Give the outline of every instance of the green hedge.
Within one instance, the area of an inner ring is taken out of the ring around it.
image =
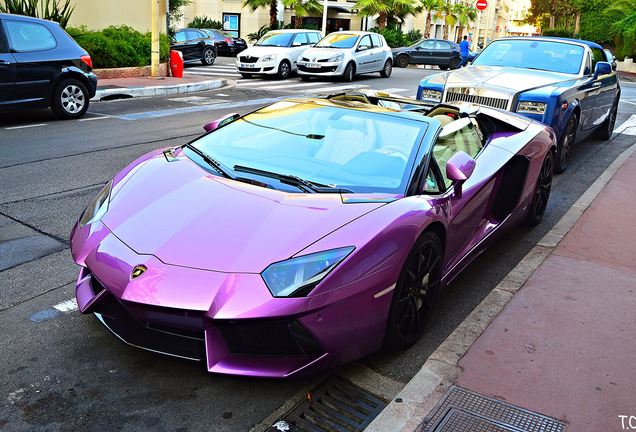
[[[551,28],[543,30],[542,35],[545,36],[563,37],[567,38],[571,38],[574,36],[572,31],[569,30],[564,28]]]
[[[128,26],[112,26],[96,31],[89,30],[84,26],[77,28],[67,28],[66,30],[91,56],[94,68],[110,68],[125,67],[148,66],[151,61],[151,33],[142,33]],[[167,61],[170,49],[170,42],[166,35],[162,34],[160,38],[160,58],[162,62]]]
[[[385,27],[384,29],[374,28],[370,29],[369,31],[381,34],[385,39],[388,45],[392,48],[407,46],[409,46],[413,44],[422,38],[422,33],[418,30],[412,30],[404,34],[401,29],[394,27]]]

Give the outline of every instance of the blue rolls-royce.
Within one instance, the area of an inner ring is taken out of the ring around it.
[[[545,37],[513,37],[493,41],[477,56],[469,67],[430,76],[421,81],[417,93],[417,99],[434,103],[464,101],[516,112],[551,126],[559,138],[555,163],[555,172],[564,172],[574,143],[592,134],[602,139],[609,139],[613,133],[620,93],[620,88],[617,76],[612,67],[612,60],[599,44],[591,42],[572,39]]]

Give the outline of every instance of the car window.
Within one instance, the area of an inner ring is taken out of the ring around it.
[[[9,52],[8,46],[7,46],[5,41],[4,34],[1,23],[0,21],[0,53],[5,53]]]
[[[372,46],[371,39],[369,35],[366,35],[362,37],[358,46],[358,48],[364,47],[371,48],[372,48]]]
[[[424,189],[424,193],[429,194],[436,194],[441,193],[443,189],[439,183],[435,174],[434,168],[435,164],[431,163],[428,170],[427,175],[425,179]]]
[[[593,48],[591,49],[592,53],[592,71],[596,67],[596,63],[600,61],[607,61],[604,54],[603,50],[597,48]]]
[[[383,45],[382,41],[379,35],[375,34],[372,34],[371,37],[374,47],[382,47]]]
[[[451,45],[447,42],[443,41],[437,41],[436,45],[436,49],[441,50],[449,50],[451,49]]]
[[[181,43],[185,42],[186,40],[186,36],[185,32],[176,32],[174,38],[176,42]]]
[[[436,48],[436,41],[432,40],[425,40],[420,46],[422,49],[431,50]]]
[[[298,46],[307,45],[308,43],[306,33],[299,33],[295,35],[295,36],[292,43],[292,46]]]
[[[347,49],[353,48],[358,40],[359,36],[355,34],[343,33],[333,33],[326,36],[319,41],[316,45],[318,47],[332,48]]]
[[[308,33],[308,39],[311,44],[316,44],[321,38],[320,34],[319,33],[311,32],[313,33]]]
[[[21,52],[47,50],[55,48],[57,44],[53,34],[43,25],[38,23],[14,21],[5,19],[4,24],[9,45],[14,51]]]
[[[256,42],[255,46],[266,46],[285,47],[289,47],[295,34],[286,32],[269,32]]]
[[[188,41],[195,40],[200,38],[200,35],[197,33],[199,32],[191,31],[186,31],[186,36]]]
[[[586,58],[586,67],[584,73],[587,75],[589,75],[593,73],[592,63],[592,59],[590,53],[587,53]]]
[[[475,158],[481,150],[483,146],[481,135],[475,123],[470,118],[460,118],[449,123],[444,126],[433,149],[433,155],[440,169],[443,179],[445,188],[450,187],[452,183],[446,176],[446,165],[449,159],[455,154],[460,151],[467,153],[470,157]]]

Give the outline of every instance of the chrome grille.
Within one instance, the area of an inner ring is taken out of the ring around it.
[[[470,94],[470,89],[466,88],[458,88],[447,91],[445,99],[445,102],[465,102],[477,104],[491,107],[506,110],[508,106],[509,99],[478,95],[474,94]]]

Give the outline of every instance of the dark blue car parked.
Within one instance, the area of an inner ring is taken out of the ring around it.
[[[45,108],[50,106],[56,115],[61,118],[79,118],[85,113],[89,105],[89,101],[96,93],[97,79],[92,70],[92,60],[88,53],[83,49],[55,22],[11,14],[0,14],[0,110],[11,110],[19,108]]]
[[[421,81],[417,93],[417,99],[434,103],[462,101],[484,105],[515,112],[547,124],[555,130],[558,138],[555,171],[562,172],[566,169],[572,148],[575,143],[592,134],[602,139],[609,139],[613,132],[620,95],[620,85],[611,63],[613,59],[596,43],[573,39],[542,37],[520,37],[499,39],[491,43],[477,56],[469,67],[428,77]]]

